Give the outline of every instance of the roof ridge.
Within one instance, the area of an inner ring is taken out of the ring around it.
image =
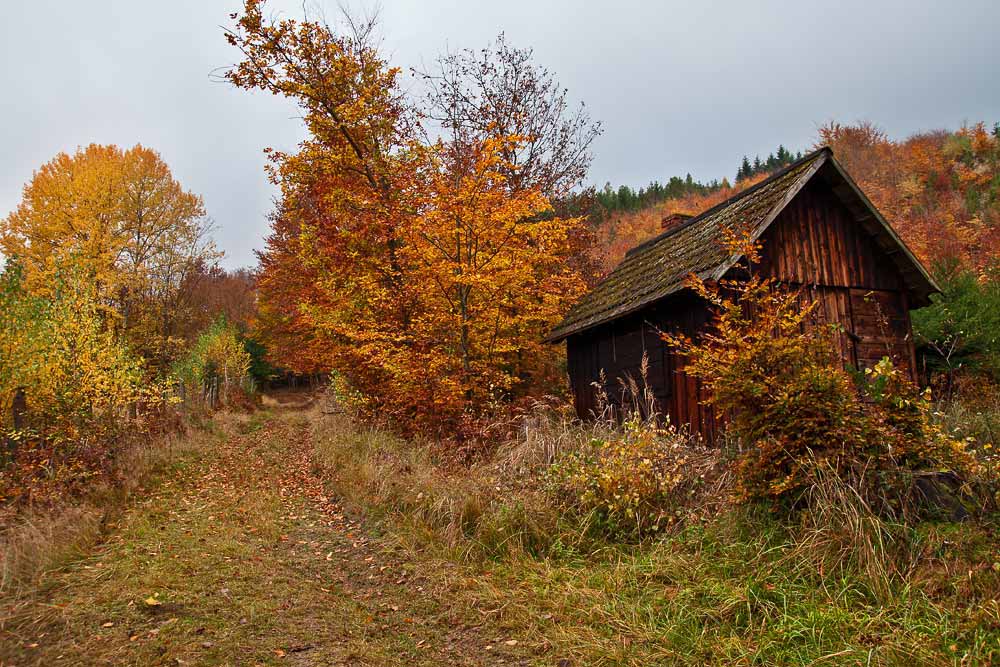
[[[827,153],[832,156],[834,151],[828,146],[824,145],[818,149],[779,169],[761,181],[747,188],[675,226],[635,246],[627,251],[625,255],[627,257],[637,252],[673,235],[683,229],[691,225],[721,209],[732,204],[746,196],[750,195],[768,184],[782,177],[793,170],[819,157],[822,153]]]
[[[789,192],[798,192],[823,164],[832,158],[832,150],[823,147],[784,167],[763,180],[710,208],[690,220],[639,245],[628,253],[616,266],[570,308],[559,325],[550,332],[545,340],[553,341],[635,311],[680,289],[683,283],[682,277],[693,272],[714,271],[731,259],[716,242],[719,229],[737,218],[745,218],[756,226],[773,217],[790,200]]]

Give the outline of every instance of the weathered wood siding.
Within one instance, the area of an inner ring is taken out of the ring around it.
[[[762,272],[803,290],[803,296],[817,302],[817,313],[823,321],[840,324],[844,330],[839,342],[841,354],[846,363],[858,368],[872,365],[885,356],[890,356],[911,374],[915,373],[914,350],[906,290],[898,268],[855,220],[850,212],[832,192],[819,181],[812,181],[781,213],[762,238]]]
[[[802,290],[803,298],[817,302],[817,321],[841,324],[843,331],[836,342],[845,364],[855,367],[870,366],[888,354],[913,374],[915,370],[914,352],[906,291],[899,270],[822,180],[813,180],[788,204],[763,236],[761,272]],[[604,371],[604,389],[611,403],[619,406],[629,395],[623,388],[630,378],[641,385],[640,365],[644,352],[648,360],[647,380],[660,408],[675,423],[686,425],[712,440],[720,427],[711,409],[703,403],[708,396],[698,381],[684,374],[682,361],[661,341],[656,329],[696,333],[705,327],[710,317],[705,304],[688,292],[682,292],[634,314],[567,338],[568,366],[578,414],[585,419],[598,410],[595,387]]]
[[[630,386],[633,382],[641,392],[643,385],[641,365],[644,353],[647,360],[645,383],[652,392],[659,411],[669,415],[673,423],[687,426],[709,438],[715,438],[716,422],[712,409],[704,404],[707,394],[697,379],[687,376],[683,371],[683,361],[661,340],[660,331],[676,331],[692,335],[703,329],[709,317],[705,304],[689,293],[681,293],[636,314],[570,337],[567,341],[568,368],[578,416],[585,419],[597,414],[601,408],[597,401],[598,388],[603,389],[609,403],[617,409],[632,402]]]

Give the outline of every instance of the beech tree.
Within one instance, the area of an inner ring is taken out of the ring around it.
[[[544,184],[539,177],[526,178],[523,148],[534,139],[500,127],[479,135],[464,133],[429,140],[419,120],[427,118],[403,92],[399,70],[386,63],[373,36],[376,22],[346,19],[340,27],[314,21],[270,20],[263,15],[264,2],[248,0],[227,38],[245,57],[225,75],[233,85],[289,97],[301,107],[310,136],[293,155],[271,151],[270,175],[282,192],[264,251],[260,255],[259,293],[261,333],[278,365],[297,370],[334,370],[347,379],[369,408],[390,415],[403,429],[450,432],[465,412],[477,412],[494,400],[509,400],[527,391],[534,381],[554,374],[556,352],[537,343],[583,286],[567,262],[571,253],[569,240],[580,221],[555,217],[545,191],[575,178],[568,166]]]

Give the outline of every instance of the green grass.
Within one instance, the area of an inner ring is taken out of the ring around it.
[[[105,541],[83,558],[47,572],[34,589],[0,599],[0,665],[112,664],[117,665],[397,664],[438,665],[517,664],[520,647],[495,641],[510,640],[473,609],[452,602],[466,583],[443,572],[430,579],[401,554],[386,548],[324,496],[309,469],[310,442],[301,415],[219,417],[218,429],[223,437],[199,458],[180,467],[125,512]]]
[[[574,558],[515,558],[485,565],[491,576],[483,594],[498,602],[509,599],[507,613],[514,618],[551,618],[533,630],[549,638],[555,652],[573,656],[582,664],[732,664],[795,665],[825,661],[829,664],[988,664],[993,655],[1000,655],[997,601],[958,600],[955,595],[934,602],[917,587],[900,586],[888,601],[879,601],[861,581],[802,575],[783,559],[793,547],[778,530],[758,521],[759,533],[751,536],[732,526],[743,517],[728,517],[723,521],[635,549],[609,548],[601,552]]]
[[[816,535],[802,526],[785,525],[762,509],[737,507],[664,538],[629,546],[602,539],[573,518],[560,515],[531,484],[506,484],[508,473],[527,454],[509,449],[469,470],[452,468],[434,456],[433,448],[406,442],[379,430],[355,430],[343,417],[315,423],[317,456],[332,490],[383,522],[387,535],[431,565],[430,571],[456,566],[477,584],[466,593],[476,605],[491,612],[510,633],[532,643],[538,664],[621,665],[987,665],[1000,660],[1000,570],[997,535],[992,524],[924,524],[915,530],[887,525],[873,555],[887,560],[885,569],[860,567],[866,559],[831,560],[824,550],[851,547],[856,536]]]
[[[166,463],[102,532],[104,541],[46,569],[21,590],[0,598],[0,665],[113,664],[117,665],[342,664],[561,665],[986,665],[1000,661],[1000,559],[997,535],[989,524],[927,524],[886,534],[886,539],[905,540],[906,549],[885,548],[885,558],[904,558],[906,567],[885,581],[849,561],[833,568],[823,550],[843,546],[830,536],[804,541],[803,527],[783,523],[761,509],[736,507],[655,541],[629,545],[612,542],[552,506],[536,482],[545,460],[534,445],[514,444],[470,469],[454,465],[434,447],[408,443],[378,429],[360,429],[343,416],[279,409],[217,419],[211,438]]]

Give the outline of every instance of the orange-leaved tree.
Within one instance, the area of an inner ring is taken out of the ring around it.
[[[510,188],[510,174],[515,172],[507,158],[524,139],[520,137],[487,138],[470,147],[440,142],[428,150],[427,179],[421,211],[406,228],[405,256],[420,289],[416,328],[429,345],[431,363],[449,379],[448,391],[434,400],[456,407],[464,399],[477,406],[514,394],[522,395],[554,385],[555,351],[541,340],[583,288],[581,277],[566,264],[579,219],[553,216],[548,201],[539,190]]]
[[[343,375],[371,408],[387,414],[404,428],[448,432],[464,414],[482,409],[493,398],[511,398],[554,370],[554,355],[538,343],[581,285],[565,265],[577,220],[554,217],[540,188],[515,182],[522,167],[511,163],[510,154],[527,138],[505,134],[465,135],[463,141],[428,142],[418,122],[422,115],[409,105],[398,82],[399,71],[386,63],[372,40],[373,22],[349,22],[343,34],[315,21],[266,20],[261,2],[250,0],[227,37],[245,56],[226,76],[231,83],[242,88],[258,88],[293,99],[302,108],[310,136],[294,154],[271,152],[271,178],[281,187],[281,197],[261,259],[259,287],[263,333],[277,364],[300,371],[331,370]]]

